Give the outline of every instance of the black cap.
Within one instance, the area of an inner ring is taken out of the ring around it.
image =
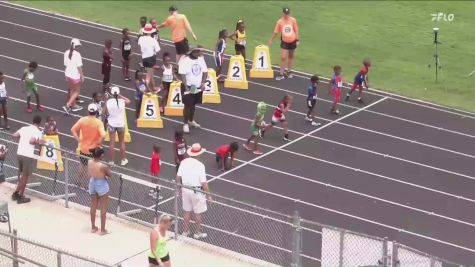
[[[284,7],[283,9],[283,13],[286,15],[289,15],[290,13],[290,9],[288,7]]]
[[[178,10],[176,6],[177,5],[171,5],[169,8],[169,10],[170,12]]]

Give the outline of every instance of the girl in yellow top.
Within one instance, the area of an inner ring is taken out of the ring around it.
[[[159,225],[153,229],[150,233],[150,252],[148,256],[149,264],[150,267],[170,267],[171,263],[169,253],[167,246],[168,237],[167,236],[167,232],[170,228],[172,224],[172,220],[170,216],[165,214],[162,214],[159,219]]]
[[[236,27],[236,31],[230,35],[228,37],[234,40],[235,40],[235,51],[236,55],[240,55],[244,57],[245,60],[246,58],[246,38],[245,25],[243,20],[239,19],[237,22]]]

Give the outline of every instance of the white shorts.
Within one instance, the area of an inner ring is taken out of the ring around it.
[[[193,211],[195,214],[199,214],[204,212],[207,210],[207,206],[206,195],[200,192],[196,192],[192,190],[184,188],[182,190],[182,206],[183,210],[189,212]]]
[[[283,123],[284,122],[286,121],[285,115],[283,113],[281,118],[276,117],[273,115],[271,120],[271,124],[275,125],[279,122]]]

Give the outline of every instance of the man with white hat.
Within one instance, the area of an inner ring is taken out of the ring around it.
[[[194,143],[187,151],[189,158],[184,159],[180,164],[176,178],[177,183],[184,186],[181,188],[182,200],[182,205],[184,212],[184,224],[183,235],[187,237],[190,233],[189,223],[192,211],[194,214],[194,220],[196,224],[196,230],[194,236],[195,239],[199,239],[207,237],[207,234],[202,231],[201,220],[202,222],[201,214],[207,210],[207,201],[212,201],[211,195],[209,195],[209,189],[206,177],[206,173],[204,164],[198,160],[199,156],[203,154],[206,150],[198,143]]]
[[[157,30],[148,22],[142,29],[143,36],[139,37],[138,44],[141,49],[142,63],[144,67],[147,71],[146,81],[149,88],[154,88],[153,73],[156,62],[156,55],[160,52],[160,47],[157,40],[151,37],[151,34]]]

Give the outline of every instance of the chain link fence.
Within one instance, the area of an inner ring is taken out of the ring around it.
[[[298,212],[292,215],[283,214],[219,195],[206,193],[197,188],[187,188],[175,183],[174,178],[159,178],[133,169],[116,166],[112,170],[113,174],[109,181],[110,190],[108,212],[127,220],[151,227],[156,224],[161,214],[168,214],[174,218],[173,237],[213,252],[233,257],[257,266],[284,266],[301,267],[328,266],[333,267],[362,266],[412,267],[459,266],[382,238],[371,236],[321,224],[300,218]],[[28,185],[28,193],[50,200],[63,199],[66,207],[72,202],[88,207],[90,203],[90,197],[87,191],[88,174],[77,155],[74,151],[52,149],[55,153],[49,153],[50,158],[48,167],[38,168],[30,179]],[[18,176],[18,165],[16,156],[17,142],[7,132],[0,132],[0,145],[4,145],[8,151],[4,160],[0,160],[0,180],[3,176],[7,182],[16,183]],[[201,230],[197,231],[197,222],[193,216],[189,221],[189,234],[184,235],[188,215],[184,213],[182,199],[187,190],[205,200],[211,195],[212,201],[205,201],[208,209],[202,215]],[[69,254],[39,249],[36,256],[30,258],[34,261],[40,259],[48,262],[47,267],[60,255],[64,266],[91,266],[86,262],[82,265],[74,265],[75,257]],[[31,242],[21,241],[20,253],[30,249]],[[0,245],[8,247],[9,240],[0,234]],[[11,259],[0,250],[0,264]],[[44,152],[39,154],[44,158]],[[195,235],[200,233],[207,235]]]

